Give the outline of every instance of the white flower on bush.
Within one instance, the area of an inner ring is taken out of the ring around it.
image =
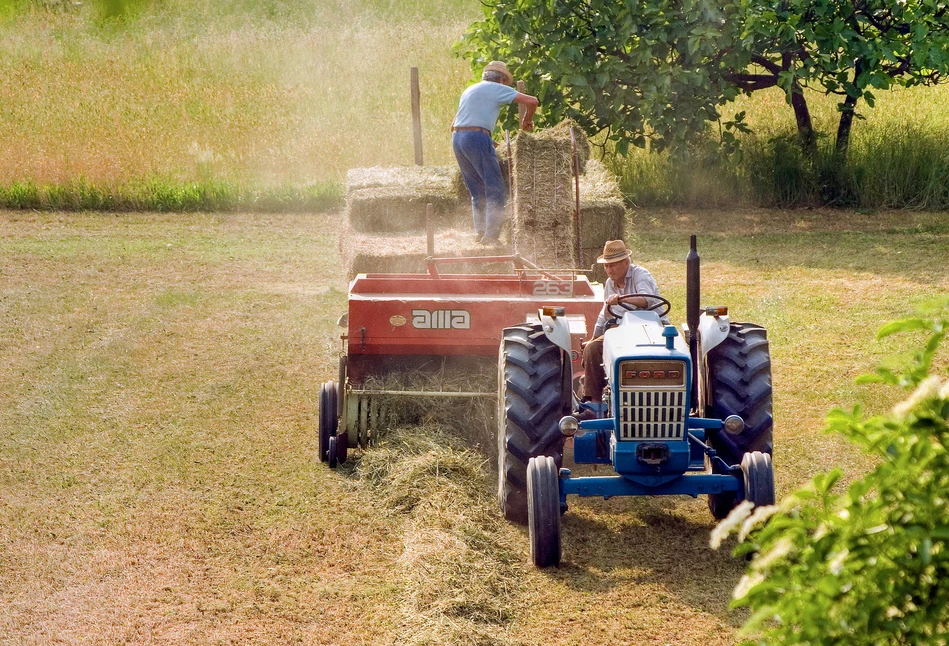
[[[905,418],[920,404],[926,400],[938,397],[949,398],[949,381],[942,385],[939,376],[932,375],[921,381],[915,390],[907,399],[894,406],[893,413],[900,418]]]

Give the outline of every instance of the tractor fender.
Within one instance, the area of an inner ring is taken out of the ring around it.
[[[572,350],[571,343],[571,336],[568,319],[563,315],[551,315],[545,314],[543,309],[538,309],[538,316],[541,322],[543,331],[548,339],[557,346],[563,349],[569,356]]]
[[[711,350],[721,344],[728,336],[730,328],[730,320],[728,315],[712,316],[702,312],[699,321],[698,329],[700,345],[700,350],[704,364],[704,359]]]

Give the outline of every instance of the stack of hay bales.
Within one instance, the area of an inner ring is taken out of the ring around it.
[[[347,195],[348,221],[353,229],[364,233],[417,231],[425,229],[427,204],[433,204],[436,221],[441,224],[455,222],[460,196],[460,173],[456,168],[429,166],[384,167],[350,169],[347,174]]]
[[[573,147],[571,136],[571,128],[576,136],[581,173],[589,156],[589,144],[582,130],[571,121],[567,120],[550,129],[543,130],[535,134],[520,132],[514,142],[513,165],[514,200],[512,226],[514,248],[521,255],[539,266],[553,269],[580,267],[575,243],[576,233],[574,216],[576,205],[576,190],[573,172]]]
[[[351,169],[347,174],[347,203],[340,229],[339,248],[347,278],[352,279],[359,273],[420,273],[426,271],[425,260],[427,256],[426,215],[428,203],[434,205],[435,251],[438,256],[476,256],[484,254],[484,248],[475,242],[470,222],[470,198],[457,167],[414,166],[386,168],[380,167]],[[444,267],[444,273],[482,273],[500,270],[498,264],[460,263]]]
[[[622,194],[613,175],[599,160],[592,159],[587,162],[585,171],[580,177],[581,258],[579,266],[585,268],[594,265],[606,241],[620,239],[624,239],[626,212]]]
[[[594,262],[606,240],[624,238],[625,207],[615,179],[602,164],[595,160],[588,161],[591,149],[583,130],[571,120],[566,120],[554,127],[534,134],[519,132],[514,144],[513,165],[514,197],[512,226],[514,247],[519,254],[541,267],[553,269],[570,268],[588,269]],[[571,128],[575,136],[580,166],[580,234],[582,246],[578,254],[575,214],[577,205],[576,185],[573,172],[573,148]]]

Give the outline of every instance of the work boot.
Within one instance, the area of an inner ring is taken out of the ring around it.
[[[474,235],[474,244],[479,244],[481,243],[484,236],[484,234],[482,233],[477,233],[477,231]]]
[[[503,244],[499,239],[495,238],[484,237],[480,242],[483,246],[495,248],[504,246]]]

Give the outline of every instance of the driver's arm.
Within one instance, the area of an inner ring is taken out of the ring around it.
[[[628,304],[641,309],[647,308],[650,305],[644,297],[633,297],[631,298],[627,296],[624,300],[624,304]],[[614,294],[607,298],[606,301],[607,306],[613,306],[617,305],[621,294]]]

